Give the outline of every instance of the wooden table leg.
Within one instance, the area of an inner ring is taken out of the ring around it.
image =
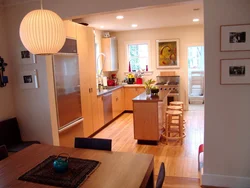
[[[153,170],[148,181],[146,188],[154,188],[154,170]]]

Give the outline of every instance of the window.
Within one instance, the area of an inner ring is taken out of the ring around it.
[[[128,61],[130,61],[131,71],[144,70],[145,72],[146,68],[146,64],[147,66],[149,63],[149,54],[148,43],[134,43],[132,44],[128,44]]]

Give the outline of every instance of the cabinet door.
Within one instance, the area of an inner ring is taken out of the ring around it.
[[[125,102],[125,110],[133,110],[133,104],[132,99],[136,97],[137,96],[137,92],[135,87],[128,87],[126,88],[125,89],[125,99],[124,104]]]
[[[117,71],[118,69],[117,51],[117,42],[116,38],[112,37],[114,38],[102,38],[102,50],[105,55],[105,62],[103,66],[103,71]]]
[[[97,97],[97,101],[98,107],[97,107],[98,123],[96,124],[94,124],[94,131],[96,131],[100,129],[104,124],[104,117],[103,102],[103,98],[104,97],[101,96]]]
[[[119,114],[119,101],[118,103],[119,90],[116,90],[112,92],[112,114],[113,118],[117,117]]]
[[[119,98],[119,114],[123,113],[125,109],[124,106],[124,88],[120,88],[122,89],[118,89],[120,90],[118,98]]]
[[[77,24],[71,21],[67,20],[66,21],[65,19],[64,24],[66,35],[66,37],[70,38],[77,39]]]
[[[138,87],[137,89],[136,87],[137,95],[137,96],[143,93],[144,91],[145,93],[145,88],[143,87]]]
[[[84,134],[84,137],[87,137],[91,135],[94,131],[93,125],[92,108],[91,82],[90,79],[90,68],[89,62],[90,58],[89,49],[89,39],[88,32],[86,27],[79,24],[77,24],[77,46],[78,50],[79,66],[80,79],[81,97],[82,115],[84,119],[84,126],[83,130]]]

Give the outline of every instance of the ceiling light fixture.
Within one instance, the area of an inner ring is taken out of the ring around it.
[[[200,18],[199,13],[200,8],[199,10],[199,8],[195,8],[194,10],[193,8],[194,14],[193,22],[199,22],[200,21],[199,16]]]
[[[41,1],[41,9],[31,11],[24,17],[22,21],[20,26],[19,33],[21,40],[26,49],[33,54],[55,54],[61,49],[64,44],[66,39],[66,35],[63,21],[57,14],[49,10],[43,10],[42,0]]]
[[[194,22],[199,22],[199,19],[198,18],[194,18],[193,21]]]
[[[136,24],[132,24],[131,27],[135,28],[135,27],[139,26]]]
[[[104,26],[100,26],[100,28],[104,28]]]
[[[120,19],[119,20],[124,18],[124,16],[120,15],[116,16],[116,19]]]

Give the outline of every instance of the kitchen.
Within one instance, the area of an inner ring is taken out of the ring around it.
[[[77,22],[82,24],[82,30],[92,27],[96,28],[93,31],[95,38],[87,37],[81,39],[87,41],[92,40],[89,44],[94,42],[96,44],[86,51],[83,57],[79,52],[79,59],[83,61],[95,62],[91,64],[80,64],[80,71],[85,71],[80,74],[80,81],[86,85],[81,88],[82,98],[82,109],[84,122],[80,130],[84,132],[79,132],[77,126],[59,134],[60,145],[73,146],[75,136],[105,138],[109,138],[113,140],[113,149],[117,151],[136,151],[140,152],[146,149],[155,150],[154,146],[146,145],[138,145],[134,135],[133,107],[133,99],[145,91],[145,85],[133,78],[136,74],[140,78],[142,77],[143,83],[151,78],[157,82],[156,85],[161,91],[170,90],[172,91],[168,98],[168,101],[179,100],[184,102],[184,110],[188,110],[188,66],[185,62],[187,58],[187,46],[203,43],[203,25],[200,23],[193,23],[189,26],[178,26],[155,28],[147,29],[138,24],[137,28],[132,28],[128,23],[124,31],[107,31],[108,23],[116,22],[115,27],[118,28],[124,26],[123,21],[127,18],[126,13],[131,13],[130,11],[110,14],[87,16],[84,18],[77,19],[73,22],[67,21],[68,26]],[[173,161],[179,161],[176,166],[167,161],[171,168],[178,171],[168,171],[170,176],[176,175],[183,177],[199,177],[199,173],[196,169],[197,161],[196,151],[203,138],[203,128],[198,124],[203,122],[203,111],[195,112],[197,115],[188,117],[194,112],[186,112],[184,118],[187,122],[186,127],[195,126],[194,130],[187,129],[187,133],[183,146],[188,154],[185,160],[189,161],[189,172],[179,172],[178,170],[184,162],[182,157],[174,156]],[[157,69],[156,62],[156,40],[163,39],[175,39],[179,37],[180,64],[180,68],[164,69]],[[147,43],[148,64],[144,63],[140,71],[136,71],[136,65],[132,64],[128,55],[128,46],[140,43],[144,48]],[[201,5],[193,4],[180,8],[190,10],[191,15],[194,7],[198,7]],[[117,64],[110,65],[115,58],[112,61],[111,54],[117,52]],[[171,147],[172,151],[180,149],[179,142],[174,142],[175,148],[170,144],[167,148]],[[160,148],[165,145],[165,141],[159,143],[160,137],[156,140]],[[91,24],[91,20],[99,20],[102,24]],[[116,16],[121,14],[125,15],[123,19],[117,19]],[[167,154],[163,157],[162,154],[158,154],[160,158],[166,158]],[[199,131],[198,134],[194,131],[197,127]],[[195,141],[192,146],[190,144],[194,138]],[[95,56],[91,49],[95,48]],[[160,166],[156,165],[156,172]],[[114,82],[119,84],[113,87]],[[109,17],[103,20],[100,18],[105,17]],[[116,49],[112,53],[110,49]],[[165,152],[164,148],[159,150]],[[160,11],[158,10],[147,10],[150,11]],[[136,15],[141,14],[136,11]],[[122,24],[118,27],[120,21]],[[90,30],[88,34],[92,35]],[[178,8],[178,6],[170,8]],[[88,23],[88,27],[84,26]],[[174,10],[177,12],[181,10]],[[162,124],[163,120],[159,122]],[[77,37],[81,36],[77,34]],[[102,28],[105,23],[106,25]]]
[[[164,143],[159,142],[158,146],[142,145],[137,144],[137,140],[134,139],[133,126],[133,113],[127,113],[121,114],[125,111],[133,111],[133,105],[132,99],[144,92],[145,90],[144,84],[122,84],[122,80],[126,78],[129,73],[129,63],[130,57],[127,56],[127,46],[139,42],[148,46],[148,69],[144,65],[143,83],[151,78],[157,81],[157,76],[162,72],[173,72],[180,77],[179,88],[180,86],[180,93],[179,100],[184,101],[186,109],[188,105],[187,95],[187,65],[185,62],[187,58],[187,53],[186,46],[189,44],[203,43],[203,32],[202,17],[200,23],[192,23],[194,7],[201,6],[201,4],[186,4],[179,6],[163,7],[167,10],[158,10],[150,9],[143,14],[139,10],[134,15],[140,15],[143,22],[145,15],[153,14],[149,11],[158,12],[168,12],[171,14],[180,14],[184,10],[188,10],[189,14],[189,26],[186,26],[185,20],[181,20],[181,23],[176,23],[178,19],[174,21],[166,20],[167,25],[161,22],[161,15],[157,22],[147,21],[149,25],[156,24],[153,28],[142,27],[143,23],[140,22],[133,17],[132,20],[128,20],[130,11],[120,12],[111,14],[112,19],[108,19],[110,23],[115,23],[115,28],[120,21],[121,26],[126,25],[126,30],[116,31],[110,30],[109,32],[111,37],[116,37],[117,42],[119,71],[105,72],[104,70],[103,74],[108,77],[115,73],[120,85],[115,88],[105,88],[109,90],[107,94],[112,92],[111,98],[107,95],[107,101],[108,105],[103,103],[103,94],[99,95],[97,77],[96,73],[100,73],[101,69],[96,69],[96,61],[99,54],[97,53],[103,53],[102,42],[103,34],[107,32],[108,26],[103,24],[105,28],[101,28],[102,24],[95,25],[95,37],[90,21],[86,21],[89,25],[89,27],[65,20],[65,26],[68,38],[77,40],[77,44],[79,65],[79,74],[83,123],[79,123],[78,126],[73,126],[68,129],[63,129],[58,132],[58,121],[55,94],[54,71],[51,58],[45,57],[37,56],[37,63],[26,65],[30,68],[38,69],[39,83],[39,87],[35,90],[20,90],[16,83],[15,91],[17,111],[21,124],[27,126],[22,131],[24,136],[35,140],[39,140],[43,143],[65,146],[74,146],[74,136],[87,137],[96,134],[94,137],[112,138],[113,142],[113,150],[118,151],[130,151],[155,153],[156,159],[155,172],[158,172],[159,162],[166,160],[167,153],[172,153],[175,157],[171,158],[172,162],[177,161],[177,165],[171,166],[167,169],[172,169],[179,170],[185,159],[191,165],[186,168],[191,169],[185,173],[168,170],[167,175],[177,175],[181,177],[198,177],[196,166],[197,157],[195,153],[198,145],[203,136],[195,135],[195,145],[191,150],[187,149],[187,158],[179,158],[175,152],[177,149],[181,149],[179,145],[175,147],[169,146],[165,147]],[[156,62],[156,41],[162,39],[180,39],[180,68],[172,69],[157,69]],[[123,20],[117,20],[115,17],[121,14],[125,15]],[[15,62],[19,62],[18,55],[20,51],[16,50]],[[10,39],[13,42],[20,39],[14,37]],[[137,27],[130,26],[137,21]],[[13,65],[17,70],[19,66],[17,63]],[[114,122],[106,127],[109,120]],[[97,50],[96,44],[99,44],[99,52]],[[134,70],[132,63],[130,71]],[[99,63],[103,63],[101,60],[102,56],[99,59]],[[26,69],[22,65],[19,69]],[[195,125],[198,120],[194,119]],[[132,23],[122,23],[126,21]],[[109,108],[104,110],[104,106]],[[102,89],[101,93],[106,91]],[[30,134],[31,129],[33,134]],[[171,163],[171,161],[165,163]]]

